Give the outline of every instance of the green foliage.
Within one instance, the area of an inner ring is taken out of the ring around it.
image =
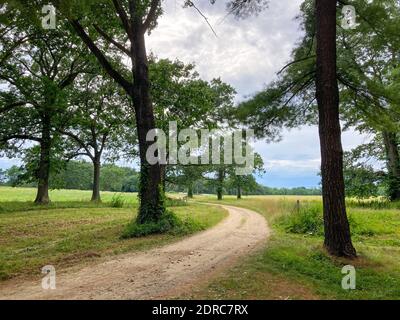
[[[24,183],[24,177],[26,173],[26,172],[23,167],[16,166],[14,165],[8,169],[3,171],[3,177],[2,181],[4,185],[15,187]]]
[[[293,209],[288,213],[282,215],[276,219],[275,224],[277,227],[288,233],[323,237],[324,233],[324,229],[322,204],[319,202],[311,202],[303,204],[298,208]],[[348,218],[352,236],[356,237],[372,237],[378,234],[390,234],[394,232],[392,226],[394,222],[392,213],[381,212],[379,216],[374,214],[374,210],[380,210],[384,208],[375,206],[372,211],[361,212],[357,210],[349,210]],[[385,224],[385,220],[389,221],[389,225]],[[370,202],[371,206],[374,202]]]
[[[189,217],[184,220],[179,219],[173,212],[167,210],[163,216],[156,222],[150,222],[139,224],[136,221],[128,225],[124,232],[122,236],[125,239],[138,237],[142,237],[153,234],[161,234],[165,233],[178,234],[186,234],[190,232],[202,230],[202,226]]]
[[[297,234],[305,234],[322,236],[324,233],[324,224],[322,214],[322,205],[319,203],[309,203],[304,205],[300,205],[300,207],[295,209],[290,213],[282,216],[278,219],[277,224],[281,227],[287,232]]]
[[[112,198],[110,203],[112,208],[120,208],[124,207],[125,202],[124,197],[120,194],[115,194]]]
[[[120,167],[111,164],[107,164],[102,167],[100,185],[100,189],[103,190],[119,192],[123,191],[126,192],[138,192],[138,185],[139,175],[137,171],[131,168],[124,167]]]
[[[151,89],[152,97],[154,102],[157,127],[167,132],[169,121],[176,121],[178,126],[178,130],[189,128],[204,129],[210,129],[217,128],[220,123],[227,120],[228,111],[233,107],[235,94],[234,88],[218,79],[214,79],[209,82],[201,79],[199,74],[196,70],[194,64],[185,64],[178,60],[173,61],[166,59],[157,60],[154,56],[152,59],[149,68],[152,85]]]
[[[353,152],[346,152],[344,156],[344,176],[346,192],[346,197],[356,197],[362,199],[378,196],[379,190],[379,186],[383,182],[382,175],[377,174],[376,170],[372,166],[361,161],[355,157]]]
[[[110,164],[106,164],[101,167],[100,182],[100,191],[123,192],[138,192],[138,174],[133,168],[120,167]],[[93,178],[93,166],[91,163],[80,161],[70,161],[66,166],[65,170],[63,170],[56,175],[51,177],[51,183],[53,180],[62,181],[57,185],[51,184],[52,188],[56,187],[65,189],[89,190],[92,188]]]

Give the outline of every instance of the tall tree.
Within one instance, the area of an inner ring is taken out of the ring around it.
[[[352,243],[349,224],[346,213],[344,180],[343,171],[343,150],[341,140],[341,129],[339,117],[339,92],[337,78],[336,25],[336,1],[328,0],[316,0],[315,6],[316,24],[316,95],[319,113],[319,129],[321,153],[322,188],[324,212],[325,246],[330,253],[337,256],[356,257],[356,251]]]
[[[185,64],[177,60],[173,61],[163,59],[154,62],[150,64],[150,73],[152,81],[152,92],[157,120],[157,127],[168,133],[170,121],[175,122],[178,131],[189,128],[197,131],[198,135],[202,129],[214,130],[222,127],[224,121],[227,119],[228,111],[233,107],[235,92],[234,88],[219,79],[213,79],[209,82],[201,79],[193,64]],[[207,170],[207,166],[191,165],[180,165],[168,164],[163,167],[163,180],[167,183],[184,186],[187,188],[189,198],[193,196],[193,188],[196,182],[201,178],[203,173]],[[178,141],[177,147],[180,147],[187,142]]]
[[[349,123],[357,126],[361,131],[371,133],[381,137],[386,151],[387,170],[389,178],[388,189],[388,195],[391,200],[400,200],[400,164],[398,134],[400,121],[399,100],[396,94],[399,80],[396,76],[400,54],[400,36],[396,30],[400,25],[400,2],[393,0],[382,2],[367,3],[358,0],[354,4],[363,21],[354,31],[344,29],[339,35],[338,43],[340,71],[339,80],[343,87],[341,91],[342,110],[343,116]]]
[[[283,125],[290,127],[305,123],[318,123],[321,149],[325,235],[325,246],[331,254],[339,256],[356,257],[356,252],[352,244],[345,204],[345,194],[343,172],[343,150],[341,140],[341,130],[339,114],[339,95],[337,65],[337,1],[329,0],[304,1],[302,8],[304,13],[302,25],[306,32],[305,36],[299,47],[294,52],[294,60],[283,68],[279,73],[282,77],[269,86],[268,90],[260,93],[249,101],[243,104],[239,110],[239,114],[243,119],[249,112],[253,117],[244,122],[250,124],[253,119],[258,125],[258,134],[273,139]]]
[[[115,160],[119,157],[119,150],[124,142],[122,141],[124,137],[130,130],[129,126],[129,121],[134,121],[131,116],[129,103],[119,87],[117,87],[113,81],[100,75],[90,74],[79,78],[76,83],[67,113],[67,121],[63,128],[59,128],[59,133],[69,138],[72,143],[72,152],[68,157],[85,156],[92,160],[93,166],[92,201],[101,202],[100,191],[101,162],[104,152],[108,151],[109,155]]]
[[[168,166],[167,178],[167,182],[178,186],[182,186],[186,188],[187,193],[187,197],[191,199],[194,197],[194,187],[198,181],[203,179],[203,175],[206,170],[204,166],[194,165],[188,165],[184,166],[180,165],[178,166]]]
[[[46,204],[50,201],[48,193],[51,154],[54,140],[58,137],[55,128],[61,125],[63,121],[63,116],[67,103],[68,91],[78,74],[85,72],[86,64],[84,57],[85,51],[82,46],[77,45],[76,38],[71,38],[64,28],[46,31],[34,23],[30,24],[24,20],[29,10],[10,6],[5,9],[7,14],[13,17],[1,25],[7,31],[1,35],[1,46],[7,54],[3,55],[0,66],[0,84],[3,88],[0,94],[0,112],[2,119],[0,126],[0,144],[4,149],[20,151],[19,147],[20,141],[31,141],[40,145],[40,154],[36,176],[38,183],[38,188],[35,203]],[[15,38],[24,39],[19,41],[16,47]]]
[[[149,164],[146,158],[147,151],[152,143],[146,140],[147,133],[156,128],[153,105],[150,93],[150,85],[148,61],[145,39],[145,34],[153,29],[161,12],[161,0],[113,0],[111,1],[93,1],[84,5],[88,14],[84,16],[76,11],[69,14],[69,20],[76,33],[87,46],[110,77],[118,83],[132,100],[135,111],[136,122],[139,145],[140,164],[141,168],[140,189],[139,193],[140,205],[137,221],[140,224],[157,221],[165,214],[165,207],[161,176],[161,168],[159,164]],[[109,46],[113,46],[128,58],[132,67],[129,75],[117,70],[109,60],[107,56],[107,49],[103,49],[95,42],[99,37]],[[92,32],[96,33],[96,38],[92,37]],[[89,33],[84,27],[91,29]],[[128,48],[124,43],[129,42]]]
[[[229,168],[228,172],[229,176],[229,180],[228,184],[232,187],[236,189],[237,199],[241,199],[244,192],[249,192],[255,190],[257,187],[257,183],[254,175],[263,175],[266,171],[264,168],[264,162],[261,156],[257,153],[255,153],[254,162],[253,172],[248,175],[237,175],[236,171],[234,166]]]

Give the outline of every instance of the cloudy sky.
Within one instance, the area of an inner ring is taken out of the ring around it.
[[[245,97],[263,88],[290,58],[290,52],[301,36],[298,22],[294,19],[299,12],[300,0],[289,0],[271,1],[269,8],[258,17],[239,21],[231,16],[226,17],[225,0],[219,0],[215,6],[209,6],[206,0],[192,0],[207,17],[218,35],[215,36],[205,21],[194,8],[182,8],[182,0],[164,0],[165,14],[160,20],[158,28],[148,38],[148,49],[160,58],[177,58],[187,63],[194,62],[202,78],[209,80],[218,77],[235,87],[238,93],[236,100],[240,101]],[[318,132],[316,127],[305,127],[284,133],[282,141],[276,144],[268,144],[262,141],[256,142],[256,151],[261,154],[266,165],[267,175],[258,178],[259,182],[272,187],[294,187],[299,186],[314,187],[319,185],[318,175],[320,162]],[[367,141],[368,137],[350,131],[343,134],[343,147],[347,150]],[[15,161],[6,159],[0,159],[0,167],[9,167]]]
[[[238,93],[237,102],[263,88],[288,61],[293,47],[302,35],[295,17],[299,14],[300,0],[289,0],[271,1],[269,8],[256,18],[238,21],[232,16],[226,17],[225,1],[219,0],[215,6],[209,6],[205,0],[197,0],[196,4],[207,17],[217,34],[216,38],[202,17],[193,8],[183,9],[179,0],[165,0],[165,16],[160,20],[159,27],[148,39],[148,48],[161,58],[176,57],[185,62],[195,62],[202,77],[209,79],[218,77],[234,86]],[[318,131],[317,127],[305,127],[290,131],[285,131],[282,142],[274,144],[268,144],[263,141],[256,142],[256,151],[261,154],[266,165],[267,174],[257,179],[263,184],[275,187],[318,186],[320,180],[318,176],[320,161]],[[343,147],[347,150],[367,141],[368,137],[350,131],[343,134]]]

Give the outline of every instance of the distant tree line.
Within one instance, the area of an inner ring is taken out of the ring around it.
[[[89,162],[81,161],[70,161],[59,171],[50,175],[49,183],[50,189],[63,189],[86,190],[92,190],[93,184],[93,166]],[[121,167],[111,164],[104,164],[102,167],[100,185],[100,191],[123,192],[138,192],[139,176],[138,172],[134,169],[125,167]],[[19,186],[26,187],[35,187],[37,183],[29,175],[24,166],[14,166],[6,170],[0,170],[0,182],[2,185],[15,187]]]
[[[69,161],[57,172],[50,175],[49,183],[50,189],[85,190],[92,190],[93,186],[93,167],[91,163],[83,161]],[[103,164],[101,170],[100,191],[123,192],[139,192],[139,174],[134,168],[122,167],[112,164]],[[253,176],[253,183],[244,185],[243,190],[243,195],[321,195],[321,190],[317,188],[307,188],[303,187],[291,188],[273,188],[261,185],[255,181]],[[33,177],[30,177],[26,167],[22,166],[13,166],[6,170],[0,169],[0,185],[16,187],[36,187],[36,183]],[[192,194],[217,194],[217,186],[208,179],[200,178],[193,183],[191,190]],[[178,183],[166,183],[166,191],[171,192],[190,193],[186,184]],[[223,186],[223,193],[229,195],[237,195],[237,189],[232,179],[227,179]]]

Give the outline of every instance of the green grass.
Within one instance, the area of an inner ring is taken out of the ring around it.
[[[30,202],[34,200],[36,195],[36,188],[20,188],[4,187],[0,187],[0,203],[9,202]],[[92,195],[92,191],[72,190],[51,190],[49,195],[52,202],[89,202]],[[137,194],[133,193],[117,193],[123,196],[126,203],[132,205],[137,204]],[[103,202],[111,202],[112,198],[117,194],[113,192],[101,192],[101,197]]]
[[[353,204],[349,210],[349,218],[352,228],[353,241],[360,258],[351,261],[332,257],[323,249],[322,222],[322,207],[320,197],[275,197],[261,196],[259,197],[247,197],[239,201],[232,197],[226,197],[222,203],[248,208],[265,216],[273,230],[273,234],[265,248],[247,259],[207,286],[198,290],[190,298],[213,299],[339,299],[400,299],[400,209],[370,209],[366,206],[357,207]],[[355,265],[357,273],[357,290],[344,291],[341,286],[342,268],[346,264]],[[216,202],[215,198],[207,197],[196,198],[197,201]],[[301,200],[300,211],[296,206],[296,199]]]
[[[11,200],[0,203],[0,274],[1,280],[19,276],[40,276],[40,268],[46,265],[53,265],[58,269],[88,263],[93,260],[121,253],[143,250],[173,242],[188,234],[214,226],[226,216],[226,212],[218,207],[211,207],[199,204],[181,205],[169,208],[183,221],[191,220],[196,222],[196,228],[190,228],[178,233],[171,233],[124,240],[120,237],[129,223],[135,218],[137,205],[136,196],[131,194],[123,195],[126,206],[119,208],[112,207],[112,198],[114,194],[103,194],[104,203],[97,205],[85,201],[88,192],[70,191],[58,191],[52,195],[54,200],[50,206],[37,206],[25,201],[31,200],[32,189],[20,189],[0,188],[0,199],[7,199]],[[22,202],[14,202],[20,194]],[[75,194],[80,201],[72,201]],[[5,194],[12,195],[8,198]]]

